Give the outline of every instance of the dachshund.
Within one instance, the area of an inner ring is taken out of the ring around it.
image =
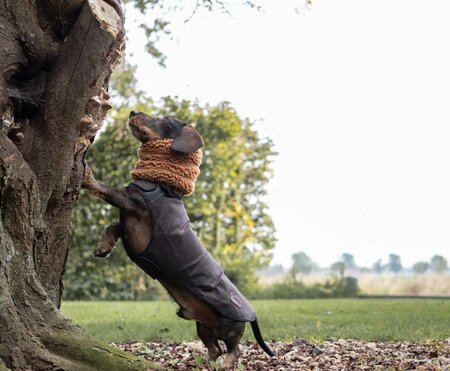
[[[177,314],[181,318],[196,321],[197,334],[208,350],[209,361],[214,361],[224,353],[218,341],[224,341],[227,350],[223,364],[224,368],[232,367],[240,357],[239,342],[244,332],[246,322],[250,322],[255,338],[263,350],[270,356],[275,355],[263,339],[254,310],[244,297],[226,276],[218,263],[209,255],[192,230],[182,200],[183,195],[167,182],[162,182],[157,179],[138,179],[125,188],[113,188],[96,181],[89,167],[86,163],[82,185],[89,194],[102,199],[111,205],[120,209],[120,222],[108,226],[102,241],[94,254],[95,257],[108,257],[116,243],[121,237],[128,255],[136,264],[153,278],[159,281],[179,306]],[[193,154],[204,145],[202,138],[193,126],[171,117],[156,118],[140,112],[131,111],[127,123],[133,136],[144,145],[151,144],[155,141],[168,140],[174,159]]]

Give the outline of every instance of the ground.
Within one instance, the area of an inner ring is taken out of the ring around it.
[[[277,353],[277,358],[270,359],[256,345],[249,326],[241,344],[242,354],[238,368],[244,370],[268,369],[274,370],[311,369],[343,370],[352,369],[367,370],[388,369],[450,370],[450,300],[396,300],[329,299],[325,300],[289,300],[251,301],[258,314],[263,334]],[[194,323],[180,319],[175,315],[176,305],[170,302],[64,302],[62,312],[78,323],[90,333],[120,348],[161,364],[166,369],[207,369],[206,352],[201,343],[197,341]],[[218,368],[220,364],[211,364],[210,369]]]
[[[242,355],[236,370],[304,370],[308,369],[333,370],[388,370],[408,370],[412,369],[425,370],[450,370],[450,340],[433,342],[428,344],[420,344],[408,342],[369,342],[350,340],[334,340],[330,339],[319,344],[308,343],[302,340],[287,342],[271,342],[271,346],[277,353],[276,357],[270,358],[261,351],[254,341],[247,341],[241,344]],[[145,358],[156,363],[165,365],[166,370],[203,370],[218,369],[221,361],[208,365],[205,349],[199,341],[179,343],[174,343],[159,341],[144,343],[127,343],[116,345],[121,349]]]

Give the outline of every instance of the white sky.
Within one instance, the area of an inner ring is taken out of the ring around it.
[[[303,250],[322,266],[332,263],[344,252],[354,253],[357,264],[368,265],[390,253],[399,253],[405,266],[439,253],[450,259],[450,59],[450,1],[446,0],[314,0],[312,11],[298,13],[293,10],[301,1],[268,1],[263,13],[240,7],[232,9],[232,15],[199,11],[187,25],[183,22],[192,12],[195,1],[182,12],[171,16],[174,40],[163,40],[159,45],[168,57],[166,70],[161,68],[144,52],[145,37],[137,28],[136,11],[127,11],[128,51],[134,54],[133,61],[139,65],[138,78],[143,89],[156,99],[167,94],[214,104],[226,99],[231,102],[241,116],[257,120],[257,128],[262,135],[272,138],[279,154],[274,165],[275,175],[269,186],[269,205],[277,230],[278,241],[273,262],[289,266],[291,253]]]

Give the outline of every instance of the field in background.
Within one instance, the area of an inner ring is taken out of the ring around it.
[[[263,334],[266,339],[287,340],[298,338],[314,341],[318,341],[330,338],[362,339],[371,341],[384,340],[397,340],[424,341],[434,339],[450,338],[450,300],[405,300],[317,299],[315,300],[257,300],[252,302],[257,312]],[[189,341],[197,338],[193,321],[180,320],[175,314],[177,306],[171,302],[155,301],[151,302],[63,302],[62,310],[64,314],[96,337],[107,342],[146,341],[161,339],[172,341]],[[244,338],[253,339],[249,325]]]
[[[351,274],[357,278],[362,294],[375,295],[414,295],[431,296],[435,295],[440,296],[450,296],[450,274],[434,274],[408,275],[381,275],[369,274]],[[299,276],[298,279],[307,285],[319,282],[324,282],[331,277],[323,274],[312,274],[305,276]],[[259,277],[260,284],[264,286],[279,282],[286,278],[286,275],[280,274],[274,275],[263,275]]]
[[[379,275],[365,274],[358,277],[358,282],[362,291],[367,294],[403,295],[427,295],[450,296],[450,275],[445,275],[431,274],[411,276]]]

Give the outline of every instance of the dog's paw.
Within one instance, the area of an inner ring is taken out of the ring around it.
[[[83,176],[82,185],[81,183],[82,188],[90,189],[95,183],[96,182],[94,178],[91,170],[88,164],[85,164]]]
[[[95,251],[94,250],[93,257],[96,258],[106,258],[110,256],[113,247],[103,242],[101,243],[100,243]]]
[[[93,257],[96,258],[107,258],[111,255],[111,251],[107,252],[109,251],[100,251],[96,250],[93,254]]]
[[[94,258],[107,258],[111,255],[110,251],[109,253],[103,253],[105,252],[100,253],[94,252],[93,255]]]

